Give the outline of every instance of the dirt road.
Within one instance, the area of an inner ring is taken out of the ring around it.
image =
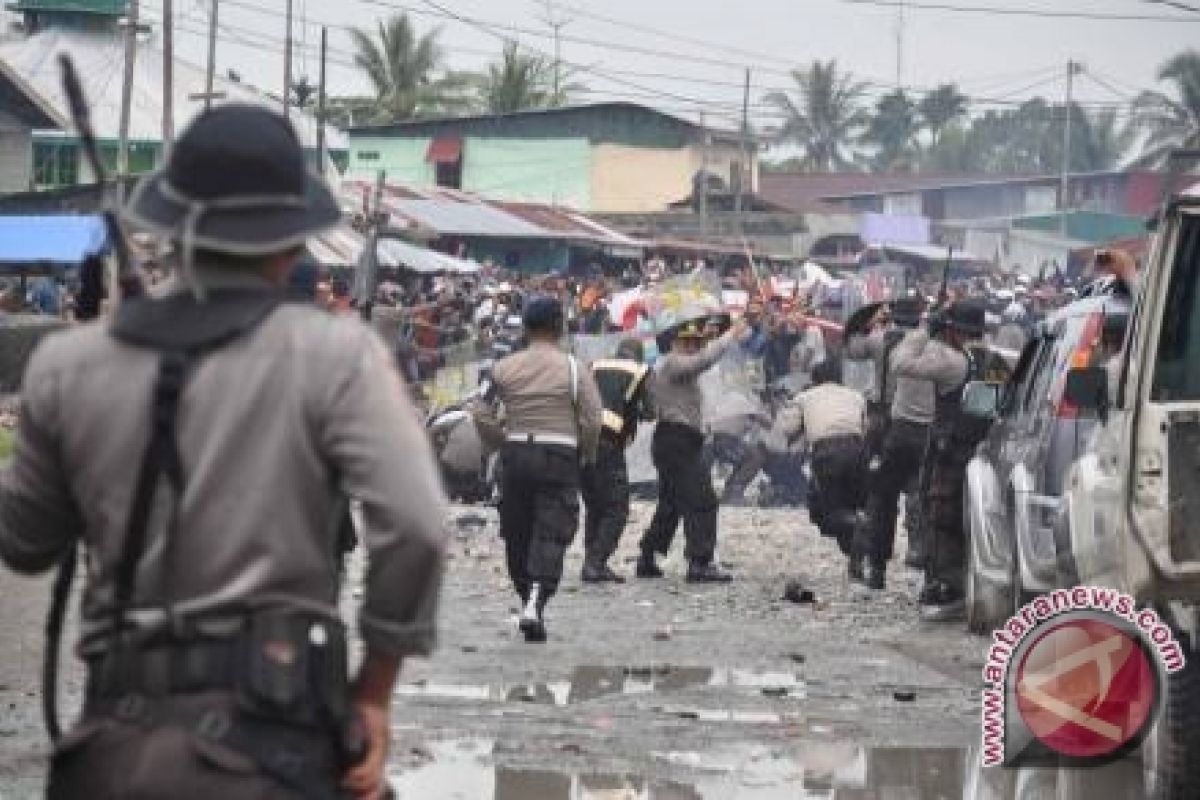
[[[483,800],[708,800],[816,797],[990,798],[967,788],[976,780],[966,748],[978,741],[977,688],[985,643],[954,626],[930,626],[917,620],[912,577],[901,568],[889,577],[889,590],[872,600],[860,599],[845,582],[842,558],[809,526],[805,511],[723,510],[721,559],[739,578],[729,586],[697,587],[684,583],[679,553],[666,563],[668,578],[599,589],[579,583],[579,543],[571,556],[562,593],[549,609],[550,643],[527,646],[515,630],[516,605],[503,573],[502,550],[491,510],[458,509],[444,609],[441,647],[433,660],[409,664],[395,702],[392,778],[401,798]],[[45,584],[0,576],[5,653],[0,662],[0,798],[37,797],[42,778],[42,742],[36,688]],[[651,507],[638,503],[616,564],[627,575]],[[796,605],[781,600],[785,581],[798,576],[816,593],[816,604]],[[68,675],[68,693],[78,702],[78,672]]]

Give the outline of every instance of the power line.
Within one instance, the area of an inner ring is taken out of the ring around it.
[[[839,0],[843,3],[853,5],[864,5],[894,8],[902,6],[909,9],[983,14],[1001,16],[1017,16],[1047,18],[1061,18],[1113,22],[1121,21],[1184,22],[1200,23],[1200,20],[1178,15],[1146,14],[1119,14],[1072,11],[1051,11],[1027,7],[1017,8],[994,6],[966,6],[947,3],[917,2],[910,0]]]
[[[1200,14],[1200,6],[1193,5],[1175,0],[1143,0],[1146,4],[1162,5],[1193,13]]]

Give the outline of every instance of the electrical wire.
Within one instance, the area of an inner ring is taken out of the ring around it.
[[[1200,22],[1199,20],[1179,15],[1119,13],[1101,13],[1078,11],[1054,11],[1027,7],[1017,8],[994,6],[967,6],[948,3],[922,2],[915,0],[838,0],[844,4],[900,8],[907,10],[930,11],[941,11],[1003,16],[1074,19],[1090,21],[1120,22],[1141,21],[1155,22],[1192,23]]]

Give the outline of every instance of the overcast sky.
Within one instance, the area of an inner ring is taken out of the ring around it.
[[[554,16],[563,21],[562,59],[578,68],[573,80],[589,90],[579,100],[626,98],[697,118],[701,109],[720,124],[733,125],[740,110],[745,67],[752,69],[752,112],[760,125],[770,125],[771,117],[761,98],[770,89],[791,86],[786,70],[814,59],[832,59],[871,84],[874,96],[896,85],[898,9],[888,0],[867,4],[845,0],[555,0]],[[904,13],[902,82],[916,90],[953,80],[983,108],[1040,94],[1057,99],[1064,95],[1067,59],[1082,61],[1090,73],[1076,79],[1076,97],[1095,104],[1115,103],[1155,84],[1154,71],[1170,55],[1200,42],[1200,10],[1192,13],[1149,0],[922,0],[933,5],[1083,14],[1170,17],[1174,20],[1053,18],[907,7]],[[365,93],[366,85],[351,64],[352,48],[346,26],[374,27],[376,19],[407,9],[421,30],[440,26],[448,67],[478,70],[499,52],[504,37],[514,37],[531,49],[552,53],[545,0],[296,0],[297,74],[316,80],[319,24],[331,25],[329,82],[333,93]],[[218,68],[237,70],[245,80],[275,91],[282,83],[285,0],[221,0]],[[205,59],[204,33],[210,0],[177,0],[179,55],[200,65]],[[142,0],[152,23],[159,15],[157,0]],[[447,17],[434,6],[478,21],[475,26]]]

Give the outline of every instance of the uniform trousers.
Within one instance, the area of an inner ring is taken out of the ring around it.
[[[811,463],[813,476],[808,505],[810,519],[819,529],[823,536],[834,538],[845,555],[851,555],[858,513],[864,506],[866,495],[867,456],[864,438],[857,436],[838,436],[813,442]]]
[[[525,600],[533,583],[540,583],[543,603],[554,594],[561,579],[565,555],[575,536],[579,515],[580,468],[578,452],[575,448],[563,445],[526,442],[506,442],[502,450],[502,495],[500,505],[501,535],[505,542],[509,576],[518,594]]]
[[[624,444],[617,436],[606,431],[601,434],[596,463],[585,467],[582,476],[582,496],[586,512],[584,528],[585,534],[585,554],[589,562],[597,565],[606,563],[616,550],[629,517],[630,505],[630,493]]]
[[[652,444],[652,458],[658,473],[658,501],[654,516],[640,544],[643,551],[666,555],[682,519],[686,542],[685,556],[691,563],[706,565],[712,562],[715,552],[718,524],[719,501],[712,485],[710,465],[704,457],[704,436],[699,430],[680,424],[660,421],[656,427]]]

